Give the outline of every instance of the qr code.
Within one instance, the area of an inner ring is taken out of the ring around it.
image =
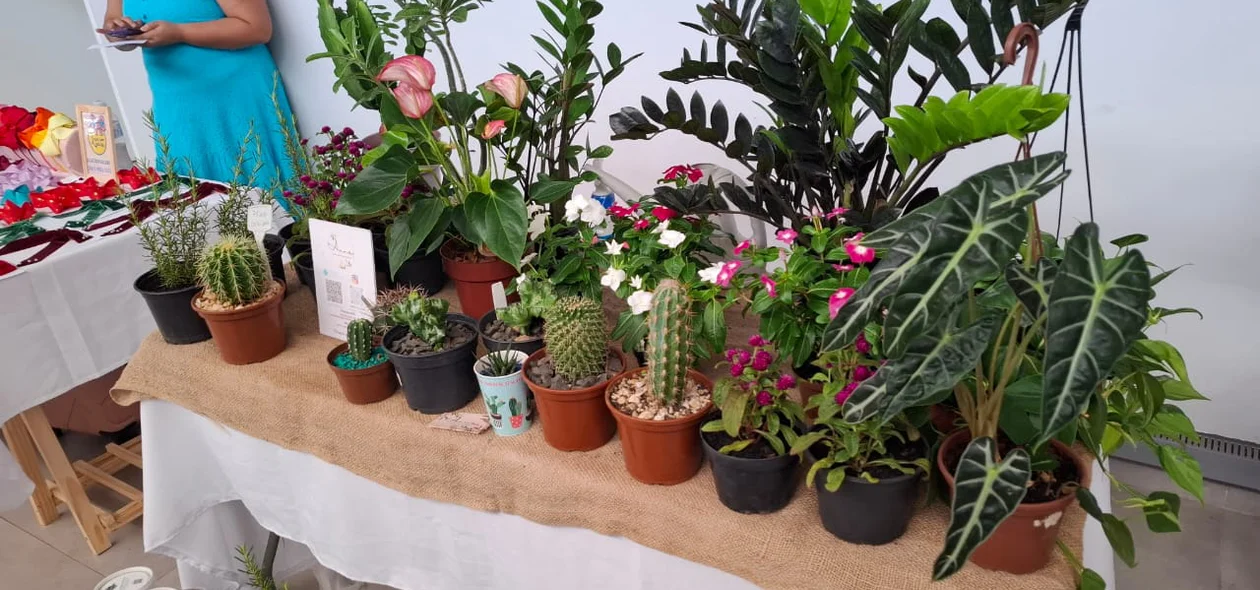
[[[343,302],[342,282],[329,279],[325,279],[325,289],[328,301],[335,304],[342,304]]]

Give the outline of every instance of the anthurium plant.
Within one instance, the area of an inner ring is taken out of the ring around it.
[[[797,380],[793,375],[781,371],[781,361],[773,345],[761,334],[750,337],[747,348],[733,348],[726,351],[724,361],[719,363],[719,367],[728,367],[729,377],[719,380],[714,392],[714,403],[720,410],[720,417],[701,426],[703,432],[724,432],[735,441],[717,449],[721,454],[729,454],[744,450],[762,440],[779,456],[786,455],[798,438],[798,429],[806,423],[802,407],[791,396]]]

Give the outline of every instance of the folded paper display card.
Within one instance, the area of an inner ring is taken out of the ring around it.
[[[489,418],[484,414],[451,412],[442,415],[437,419],[430,423],[428,427],[439,429],[475,434],[479,434],[490,428]]]

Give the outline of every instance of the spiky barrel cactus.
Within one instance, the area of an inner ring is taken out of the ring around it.
[[[607,351],[607,340],[602,306],[597,302],[583,297],[565,297],[547,310],[544,318],[546,322],[545,344],[557,374],[571,381],[575,381],[601,373],[605,367]]]
[[[351,320],[347,326],[347,336],[348,350],[352,358],[359,362],[367,362],[373,355],[373,325],[371,321],[364,319]]]
[[[221,303],[234,306],[246,305],[262,298],[270,286],[270,278],[267,258],[252,238],[226,237],[219,242],[209,247],[202,257],[199,267],[199,276],[203,285]]]
[[[690,364],[691,328],[690,306],[685,288],[677,281],[671,279],[662,281],[655,290],[648,319],[647,377],[649,392],[667,405],[673,405],[680,400],[685,389],[687,370]]]

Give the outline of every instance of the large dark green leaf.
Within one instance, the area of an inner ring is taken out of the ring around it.
[[[996,53],[990,20],[982,5],[980,0],[950,0],[956,12],[966,25],[968,34],[968,43],[979,64],[987,73],[991,74],[994,66]]]
[[[445,231],[444,227],[438,229],[438,223],[446,209],[446,204],[439,198],[424,198],[415,205],[406,217],[399,217],[390,228],[388,245],[390,276],[394,276],[403,263],[416,253],[423,244],[429,241],[434,230]]]
[[[1032,318],[1038,318],[1045,309],[1049,296],[1049,292],[1057,272],[1057,268],[1053,261],[1046,258],[1040,258],[1033,269],[1026,269],[1021,262],[1013,261],[1007,266],[1005,274],[1006,281]]]
[[[1067,243],[1065,254],[1050,293],[1047,315],[1042,427],[1038,442],[1042,443],[1053,437],[1055,432],[1079,416],[1099,382],[1142,334],[1150,292],[1150,276],[1141,253],[1135,250],[1126,251],[1108,270],[1098,239],[1098,227],[1091,223],[1080,225]]]
[[[523,196],[514,184],[501,180],[494,180],[491,185],[491,194],[475,193],[469,196],[464,205],[464,211],[469,223],[477,235],[483,239],[490,250],[504,261],[518,267],[526,246],[527,214]]]
[[[1134,542],[1130,531],[1124,522],[1112,514],[1103,512],[1089,489],[1079,486],[1076,491],[1076,496],[1081,507],[1101,524],[1105,535],[1117,556],[1129,567],[1134,567],[1136,564]]]
[[[1182,448],[1168,444],[1162,444],[1157,447],[1157,454],[1161,467],[1178,486],[1194,495],[1202,504],[1203,500],[1203,479],[1201,467],[1197,460]]]
[[[962,568],[971,554],[1019,505],[1026,493],[1030,470],[1029,456],[1021,449],[1012,450],[1001,462],[996,462],[997,444],[992,438],[982,437],[971,441],[964,452],[955,473],[955,490],[951,510],[951,521],[947,531],[944,549],[936,560],[933,571],[933,580],[940,580],[951,576]]]
[[[549,204],[562,199],[569,197],[578,183],[570,180],[541,180],[532,185],[530,191],[531,201],[541,204]]]
[[[343,215],[368,215],[380,212],[392,206],[398,201],[403,189],[411,179],[416,170],[415,161],[404,146],[394,145],[389,148],[387,152],[357,175],[347,186],[336,208],[336,213]]]

